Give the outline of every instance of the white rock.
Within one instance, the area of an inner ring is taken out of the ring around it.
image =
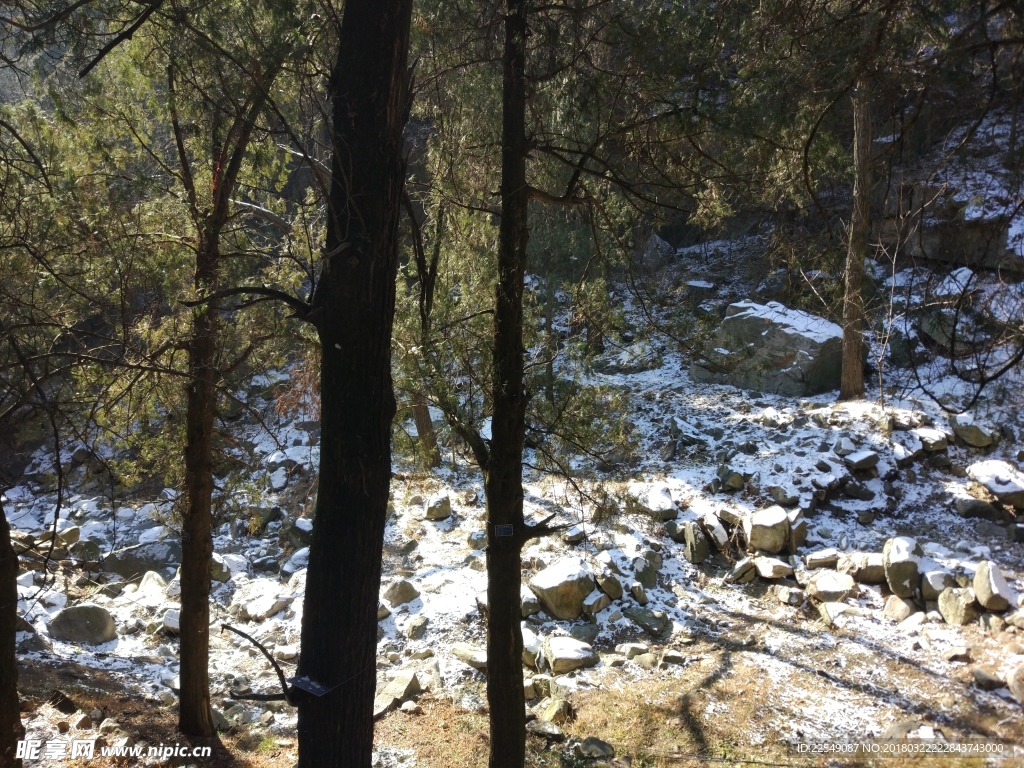
[[[163,627],[167,630],[176,634],[180,631],[180,610],[171,608],[166,610],[162,618]]]
[[[976,570],[973,582],[973,586],[977,601],[987,610],[1000,611],[1005,610],[1015,603],[1015,596],[1006,581],[997,565],[990,561],[983,561]]]

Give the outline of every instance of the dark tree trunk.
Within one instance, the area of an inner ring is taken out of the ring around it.
[[[318,495],[305,592],[299,675],[323,687],[324,695],[302,694],[298,702],[299,767],[370,766],[373,740],[373,703],[376,679],[376,616],[391,465],[390,434],[395,405],[391,376],[391,343],[397,262],[397,230],[404,177],[403,134],[409,99],[407,60],[412,0],[347,0],[341,25],[338,56],[332,76],[333,156],[325,262],[313,300],[322,346],[321,391],[322,437]]]
[[[211,301],[194,308],[192,333],[188,345],[190,376],[187,391],[185,466],[185,484],[186,506],[183,514],[182,543],[180,631],[180,703],[179,728],[185,734],[207,737],[215,734],[211,705],[208,674],[210,569],[212,557],[213,434],[217,380],[218,337],[217,302]],[[201,234],[194,284],[198,294],[211,293],[216,289],[218,270],[217,234]]]
[[[525,415],[528,397],[524,389],[523,298],[528,230],[529,189],[526,177],[526,94],[525,79],[527,31],[526,0],[506,0],[505,39],[503,66],[503,114],[501,206],[494,333],[492,442],[485,469],[485,487],[488,521],[487,571],[488,575],[488,691],[491,768],[522,768],[525,758],[525,718],[522,663],[523,644],[520,621],[521,549],[527,537],[523,513],[522,459],[525,431]]]
[[[870,85],[868,77],[862,76],[856,82],[853,98],[854,130],[854,177],[853,202],[845,275],[843,311],[842,369],[840,399],[844,400],[862,398],[865,393],[864,366],[864,332],[865,318],[863,297],[864,265],[868,244],[870,221],[872,185],[871,151],[872,133],[872,121],[870,109]]]
[[[430,416],[428,400],[424,391],[416,391],[413,396],[413,415],[417,430],[419,448],[425,465],[430,468],[436,468],[440,466],[441,462],[436,433]]]
[[[20,719],[20,707],[17,685],[16,636],[18,596],[17,592],[18,560],[11,543],[10,530],[3,507],[0,501],[0,765],[21,767],[21,761],[15,759],[17,742],[24,737],[24,729]]]

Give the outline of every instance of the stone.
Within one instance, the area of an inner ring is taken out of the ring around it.
[[[1006,676],[1006,684],[1013,698],[1019,704],[1024,705],[1024,664],[1020,664]]]
[[[852,470],[857,471],[861,471],[873,468],[879,463],[879,456],[876,452],[869,450],[864,450],[855,452],[843,457],[844,463]]]
[[[569,637],[560,636],[547,638],[544,642],[544,654],[552,674],[557,675],[596,665],[599,661],[599,657],[588,644]]]
[[[419,590],[410,582],[404,579],[397,579],[390,584],[383,594],[383,598],[393,607],[408,603],[414,600],[420,596]]]
[[[630,660],[639,655],[645,653],[649,653],[650,649],[648,645],[641,643],[624,643],[615,646],[615,652],[622,655],[628,660]]]
[[[670,489],[667,484],[661,483],[634,497],[630,498],[627,504],[627,511],[648,515],[658,522],[666,522],[675,519],[678,514],[678,509],[672,498]]]
[[[723,463],[717,470],[717,476],[724,491],[738,491],[743,489],[746,481],[743,475]]]
[[[521,622],[521,630],[523,641],[523,663],[533,668],[538,669],[542,658],[543,646],[540,638],[526,622]]]
[[[982,664],[975,666],[972,670],[972,675],[976,685],[984,690],[989,691],[1003,687],[1004,684],[997,671],[994,666]]]
[[[713,512],[707,512],[700,519],[700,524],[707,540],[711,544],[719,551],[723,551],[727,549],[729,545],[729,535],[719,517]],[[684,533],[684,544],[685,542],[685,531]]]
[[[771,485],[766,488],[769,495],[776,504],[785,507],[791,507],[796,505],[799,501],[799,495],[793,492],[789,489],[778,485]]]
[[[180,630],[180,610],[171,608],[165,611],[162,618],[162,625],[165,630],[174,634],[178,634]]]
[[[970,662],[972,659],[972,653],[970,648],[966,646],[954,646],[943,653],[943,658],[948,661],[953,662]]]
[[[701,527],[695,522],[690,521],[684,524],[684,534],[685,538],[684,555],[689,562],[696,564],[703,562],[708,557],[709,551],[708,541]]]
[[[909,597],[913,595],[921,583],[920,567],[923,551],[916,541],[909,537],[900,536],[888,539],[883,548],[883,562],[886,581],[894,594],[901,597]]]
[[[634,578],[646,589],[652,589],[657,586],[657,577],[658,567],[645,557],[643,558],[635,558],[633,562]]]
[[[781,506],[772,506],[753,513],[744,520],[744,532],[749,549],[753,551],[760,551],[772,554],[779,553],[789,544],[790,524],[786,511]]]
[[[479,648],[463,642],[455,642],[452,647],[452,653],[457,659],[478,670],[485,671],[487,666],[487,657],[486,650]]]
[[[944,451],[948,448],[948,439],[946,433],[940,430],[932,428],[919,428],[911,430],[911,433],[921,441],[923,449],[927,452],[932,453]]]
[[[103,571],[118,574],[127,580],[144,574],[148,571],[161,571],[181,565],[181,544],[173,540],[162,541],[139,544],[111,552],[102,562]]]
[[[978,618],[978,612],[975,601],[973,590],[965,588],[947,588],[938,596],[938,603],[939,611],[946,623],[959,626],[971,623]]]
[[[534,615],[541,612],[542,607],[537,597],[526,585],[522,585],[521,592],[521,613],[524,618]]]
[[[539,719],[545,722],[557,725],[566,723],[572,716],[572,709],[568,701],[562,699],[553,699],[538,715]]]
[[[553,723],[540,719],[530,720],[526,725],[526,730],[533,734],[553,742],[561,742],[565,740],[565,733]]]
[[[1014,603],[1015,597],[997,565],[991,561],[981,561],[976,571],[973,581],[973,587],[978,603],[987,610],[998,611],[1006,610]]]
[[[1003,516],[997,508],[989,502],[971,497],[961,497],[954,500],[954,509],[961,517],[969,519],[982,519],[994,522],[999,522],[1003,520]]]
[[[415,616],[406,623],[404,631],[407,637],[413,640],[420,640],[424,635],[429,622],[429,618],[422,616]]]
[[[106,609],[99,605],[85,603],[61,609],[48,623],[48,633],[55,639],[82,644],[97,645],[116,639],[117,635],[114,619]]]
[[[659,662],[658,657],[656,654],[648,652],[649,653],[639,654],[631,660],[643,669],[652,669],[656,668]]]
[[[811,570],[823,568],[828,569],[834,569],[837,565],[840,554],[835,548],[828,548],[805,554],[804,559],[806,567]]]
[[[639,607],[630,606],[623,610],[623,614],[632,621],[653,636],[661,636],[670,625],[670,621],[667,615],[662,611]]]
[[[424,504],[423,515],[423,519],[433,521],[445,520],[451,516],[451,502],[449,494],[445,491],[441,491],[430,496]]]
[[[676,521],[667,521],[663,527],[667,535],[674,541],[678,543],[685,543],[685,525]]]
[[[826,319],[773,302],[763,305],[748,301],[729,304],[724,319],[698,361],[691,366],[690,374],[693,381],[731,384],[740,388],[797,397],[825,392],[839,388],[842,360],[842,328]]]
[[[415,672],[401,672],[391,681],[375,696],[374,705],[374,715],[375,719],[392,710],[401,704],[422,691],[418,677]]]
[[[840,556],[836,566],[837,572],[849,574],[859,583],[868,584],[881,584],[886,582],[886,577],[883,553],[867,553],[855,552],[853,553],[845,553]]]
[[[588,759],[613,758],[615,755],[615,749],[611,744],[595,737],[587,737],[579,744],[574,749],[575,756],[579,758]]]
[[[255,621],[261,622],[285,609],[293,599],[291,595],[276,595],[272,593],[265,593],[243,603],[244,614]]]
[[[830,626],[834,625],[839,617],[850,612],[850,606],[844,603],[838,602],[823,602],[818,605],[819,614],[826,625]]]
[[[819,602],[841,602],[855,592],[856,586],[853,578],[848,574],[844,574],[829,570],[823,570],[811,576],[806,588],[807,596]]]
[[[579,558],[566,558],[555,563],[536,574],[529,582],[529,587],[537,596],[547,613],[560,620],[569,620],[578,618],[583,613],[583,602],[594,590],[596,583],[590,568]]]
[[[595,578],[598,588],[602,590],[607,596],[613,600],[621,599],[623,592],[623,588],[619,579],[607,569],[597,574]]]
[[[990,492],[1003,504],[1019,509],[1024,509],[1024,474],[1005,461],[990,460],[973,463],[967,469],[968,476],[983,486]]]
[[[762,556],[754,557],[754,564],[757,571],[761,578],[772,580],[786,577],[793,575],[793,568],[786,563],[779,559]]]
[[[231,571],[223,557],[217,553],[213,553],[211,561],[211,579],[220,583],[226,583],[231,577]]]
[[[897,623],[901,622],[916,612],[916,607],[912,601],[900,597],[894,594],[889,597],[886,602],[883,611],[883,615],[887,619]]]
[[[633,581],[630,586],[630,594],[638,604],[642,606],[646,605],[649,601],[644,588],[643,585],[636,581]]]
[[[938,597],[945,589],[956,586],[953,574],[944,569],[936,567],[928,567],[922,575],[921,582],[921,590],[922,596],[925,601],[936,601]]]
[[[612,600],[608,594],[596,589],[583,600],[583,613],[588,616],[593,616],[611,604]]]
[[[753,558],[747,557],[738,561],[724,579],[726,583],[735,583],[739,584],[751,582],[757,576],[757,570]]]
[[[969,446],[977,448],[987,448],[998,442],[1001,436],[1000,430],[992,425],[976,420],[972,414],[964,413],[950,416],[949,423],[955,435]]]
[[[775,585],[773,588],[773,593],[780,602],[786,605],[795,606],[802,604],[805,594],[803,590],[794,587],[782,585]]]

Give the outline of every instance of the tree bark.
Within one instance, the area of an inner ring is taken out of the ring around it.
[[[857,79],[853,96],[854,134],[854,178],[853,203],[845,275],[843,310],[842,366],[840,399],[845,400],[861,398],[865,395],[864,365],[864,327],[865,323],[863,298],[864,266],[869,237],[872,187],[871,149],[872,137],[872,121],[870,109],[870,84],[867,75]]]
[[[322,439],[317,503],[304,600],[299,676],[319,685],[322,695],[298,694],[299,768],[370,767],[372,758],[377,612],[385,520],[391,468],[390,434],[395,405],[391,376],[391,344],[397,263],[397,230],[404,177],[402,133],[408,112],[409,88],[407,66],[411,0],[347,0],[341,24],[338,54],[331,81],[333,158],[325,262],[312,302],[322,347],[321,400]]]
[[[488,635],[487,639],[490,742],[489,767],[494,768],[522,768],[525,758],[525,714],[523,684],[520,594],[521,584],[521,549],[527,537],[523,512],[522,457],[525,434],[525,415],[528,397],[524,390],[523,297],[527,246],[529,189],[526,177],[526,79],[527,9],[525,0],[506,0],[503,84],[501,211],[494,329],[492,441],[484,473],[487,513]]]
[[[436,434],[430,415],[427,397],[423,391],[418,391],[413,394],[413,414],[418,436],[418,445],[425,464],[428,468],[436,468],[441,465],[441,461]]]
[[[217,380],[218,334],[218,302],[211,301],[194,308],[193,326],[188,346],[190,376],[187,391],[185,466],[186,507],[183,514],[182,543],[180,631],[180,699],[179,730],[189,735],[207,737],[215,735],[209,688],[209,602],[212,553],[213,434]],[[201,236],[194,280],[196,291],[201,295],[215,292],[217,285],[219,253],[217,233],[203,232]]]
[[[24,728],[20,719],[20,705],[17,687],[16,632],[18,595],[17,591],[18,559],[11,544],[10,529],[3,506],[0,500],[0,765],[20,768],[21,760],[15,760],[17,742],[24,737]]]

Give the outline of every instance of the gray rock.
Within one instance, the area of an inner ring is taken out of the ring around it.
[[[672,540],[678,543],[685,543],[685,523],[680,523],[676,521],[668,521],[663,526],[666,533]]]
[[[437,521],[446,519],[451,516],[451,503],[449,495],[445,490],[432,495],[424,504],[423,519],[428,520]]]
[[[883,612],[885,618],[898,623],[903,621],[917,611],[916,606],[911,601],[896,595],[891,595],[887,600],[884,607]]]
[[[418,677],[415,672],[401,672],[375,696],[374,705],[374,715],[375,719],[392,710],[401,704],[422,691]]]
[[[540,638],[526,622],[521,622],[521,632],[523,640],[523,663],[533,668],[537,669],[542,659],[543,646]]]
[[[811,576],[806,588],[808,597],[821,602],[841,602],[855,592],[856,586],[853,578],[848,574],[844,574],[829,570],[823,570]]]
[[[724,526],[718,516],[713,512],[708,512],[701,517],[700,522],[702,528],[707,539],[717,550],[722,551],[726,550],[729,545],[729,536]],[[684,533],[684,544],[685,542],[685,531]]]
[[[552,722],[541,719],[530,720],[526,725],[526,730],[536,735],[553,742],[561,742],[565,740],[565,733]]]
[[[563,699],[553,699],[538,715],[539,719],[545,722],[557,725],[566,723],[572,716],[572,709],[570,703]]]
[[[1024,475],[1006,461],[988,460],[974,463],[968,467],[967,472],[969,477],[982,485],[990,492],[1003,504],[1019,509],[1024,509]]]
[[[684,524],[685,544],[684,555],[689,562],[696,564],[703,562],[708,557],[709,551],[708,541],[702,529],[697,523],[691,521]]]
[[[781,560],[774,558],[759,556],[754,558],[754,564],[757,571],[761,578],[772,580],[786,577],[793,574],[793,568]]]
[[[1020,664],[1007,675],[1006,682],[1008,688],[1012,696],[1019,704],[1024,705],[1024,664]]]
[[[955,435],[967,445],[977,448],[986,448],[998,442],[1001,436],[1000,430],[994,426],[977,420],[970,414],[965,413],[951,416],[949,422]]]
[[[837,565],[840,553],[835,548],[829,548],[809,553],[804,556],[804,561],[807,568],[813,570],[821,568],[834,569]]]
[[[778,506],[772,506],[753,513],[744,519],[744,533],[750,550],[774,554],[782,551],[789,544],[790,524],[786,510]]]
[[[947,588],[939,595],[938,602],[939,611],[946,623],[959,626],[974,622],[978,617],[978,611],[973,590],[964,588]]]
[[[875,467],[879,461],[879,456],[876,452],[868,450],[862,450],[843,457],[844,463],[851,469],[857,471],[863,471]]]
[[[180,610],[178,609],[169,608],[164,612],[162,619],[162,624],[164,629],[169,632],[176,634],[180,633]]]
[[[841,368],[841,328],[825,319],[772,302],[764,306],[749,302],[738,302],[729,306],[723,321],[705,350],[702,359],[691,366],[690,374],[693,381],[731,384],[738,387],[792,396],[817,394],[839,388]]]
[[[723,490],[728,492],[731,491],[738,491],[744,488],[746,481],[744,475],[736,471],[727,465],[723,464],[717,469],[717,476]]]
[[[111,552],[103,561],[102,567],[105,571],[118,574],[127,580],[141,575],[149,571],[161,571],[181,565],[181,544],[173,540],[166,540],[135,545]]]
[[[766,490],[775,503],[784,507],[791,507],[796,505],[799,500],[799,495],[784,487],[777,485],[769,485]]]
[[[51,637],[55,639],[84,644],[97,645],[116,639],[117,635],[114,619],[106,609],[98,605],[85,603],[65,608],[57,613],[48,623],[48,630]]]
[[[487,657],[486,650],[479,648],[463,642],[455,642],[452,647],[452,653],[456,658],[470,666],[481,671],[486,670],[487,664]]]
[[[1003,520],[1003,515],[989,502],[974,498],[968,497],[962,497],[955,500],[954,504],[954,508],[961,517],[969,519],[979,518],[995,522],[999,522]]]
[[[597,624],[587,623],[573,625],[570,629],[570,637],[581,642],[592,645],[595,641],[600,632],[600,628]]]
[[[615,755],[614,747],[609,743],[595,737],[587,737],[579,744],[574,749],[575,757],[587,759],[613,758]]]
[[[398,579],[391,583],[383,594],[384,599],[393,607],[410,602],[418,598],[420,594],[418,589],[410,582],[404,579]]]
[[[593,616],[611,604],[612,600],[608,594],[596,589],[583,600],[583,613],[588,616]]]
[[[935,567],[928,567],[922,575],[921,584],[921,588],[922,596],[925,601],[936,601],[941,593],[946,589],[956,586],[953,574],[941,568]]]
[[[745,557],[737,562],[725,578],[726,583],[747,583],[753,580],[757,575],[757,570],[753,558]]]
[[[672,520],[678,515],[678,509],[672,498],[670,489],[667,484],[662,483],[654,486],[645,492],[635,497],[630,497],[627,501],[627,511],[651,516],[656,522],[664,522]]]
[[[900,536],[888,539],[883,547],[883,562],[886,580],[892,592],[901,597],[908,597],[912,596],[920,584],[921,579],[920,570],[921,559],[923,555],[922,549],[914,539]]]
[[[544,654],[553,675],[557,675],[596,665],[599,661],[599,658],[590,645],[570,637],[549,637],[544,642]]]
[[[912,434],[920,440],[925,451],[931,453],[945,451],[948,445],[948,439],[945,433],[937,429],[929,428],[919,428],[912,430]]]
[[[988,691],[995,690],[1004,686],[1003,680],[999,677],[997,669],[990,665],[981,664],[976,666],[972,670],[972,675],[977,686]]]
[[[631,660],[636,656],[645,653],[649,653],[650,649],[648,645],[641,643],[625,643],[616,645],[615,652],[624,656],[627,660]]]
[[[613,600],[621,599],[623,593],[623,588],[619,579],[612,573],[608,570],[604,570],[595,576],[598,588],[600,589]]]
[[[780,602],[786,605],[797,606],[803,603],[805,591],[790,586],[780,585],[774,585],[772,592]]]
[[[630,594],[637,603],[642,606],[646,605],[649,601],[644,588],[643,585],[636,581],[633,581],[630,586]]]
[[[416,616],[406,623],[405,628],[405,632],[406,636],[413,640],[420,640],[424,635],[429,622],[429,618],[422,616]]]
[[[643,669],[652,669],[656,668],[659,662],[658,656],[653,653],[644,653],[636,656],[631,660]]]
[[[997,565],[990,561],[982,561],[977,569],[973,581],[973,587],[978,603],[987,610],[998,611],[1006,610],[1013,604],[1015,596],[1008,585]]]
[[[537,596],[546,611],[556,619],[567,620],[578,618],[583,613],[583,602],[595,587],[595,579],[589,567],[578,558],[566,558],[546,568],[534,576],[529,583],[530,588]]]
[[[231,571],[222,557],[218,554],[214,552],[211,562],[211,579],[221,583],[227,582],[231,576]]]
[[[855,552],[853,553],[845,553],[840,556],[836,568],[838,572],[848,574],[854,578],[857,582],[865,584],[881,584],[886,582],[886,576],[883,553],[867,553]]]
[[[623,609],[623,614],[632,621],[653,636],[661,636],[670,625],[670,621],[667,615],[663,611],[653,610],[641,607],[631,607]]]
[[[528,588],[524,588],[521,592],[521,613],[524,618],[540,613],[542,609],[540,602],[534,593]]]
[[[657,584],[657,570],[646,558],[636,558],[633,562],[634,575],[636,580],[646,589],[653,589]]]

